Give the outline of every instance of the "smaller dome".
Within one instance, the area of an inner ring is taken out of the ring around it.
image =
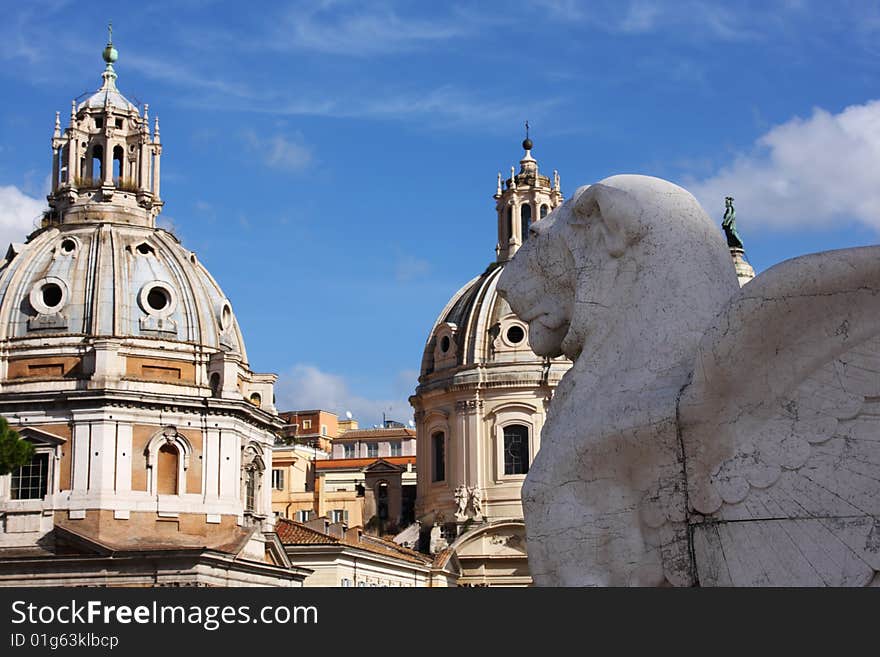
[[[472,279],[455,293],[433,325],[424,350],[420,374],[421,379],[443,370],[494,363],[510,362],[539,364],[543,361],[528,348],[527,325],[516,317],[505,300],[497,294],[496,285],[503,269],[503,264],[492,263],[483,274]]]
[[[135,106],[116,89],[104,86],[77,107],[78,111],[83,109],[102,108],[106,105],[128,111],[137,111]]]
[[[107,66],[102,75],[103,83],[100,89],[78,106],[77,110],[93,108],[102,108],[107,105],[128,111],[136,111],[135,106],[122,95],[116,87],[115,81],[117,77],[112,64],[118,60],[118,52],[112,44],[112,28],[111,37],[102,53],[102,57]]]

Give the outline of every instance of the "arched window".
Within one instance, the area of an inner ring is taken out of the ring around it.
[[[245,487],[245,510],[252,512],[256,510],[256,497],[257,483],[256,479],[257,475],[256,470],[252,468],[246,468]]]
[[[124,149],[118,145],[113,148],[113,179],[116,185],[120,187],[123,182],[124,174],[123,162],[124,156]]]
[[[59,179],[55,182],[58,184],[63,184],[69,181],[69,173],[68,169],[69,155],[69,146],[65,146],[60,150],[59,157]]]
[[[255,513],[261,512],[260,496],[261,496],[263,474],[265,470],[265,465],[258,447],[252,444],[244,450],[242,457],[242,493],[245,511]]]
[[[93,146],[92,151],[92,155],[91,166],[87,176],[93,180],[86,182],[91,185],[100,184],[104,177],[103,166],[103,160],[104,154],[102,145],[98,144]]]
[[[529,430],[527,426],[516,424],[505,426],[503,431],[504,449],[504,475],[527,474],[529,465],[529,448],[528,444],[529,436]]]
[[[157,454],[157,493],[161,495],[178,495],[179,451],[173,443],[166,443],[159,448]]]
[[[150,490],[159,495],[176,495],[186,493],[186,473],[189,467],[193,451],[192,445],[184,435],[177,432],[176,428],[172,426],[167,426],[153,436],[146,445],[144,452],[147,467],[150,471]]]
[[[507,207],[506,220],[506,232],[505,237],[508,241],[513,235],[513,210],[512,206]]]
[[[221,392],[220,385],[220,377],[219,373],[215,372],[210,375],[210,386],[213,397],[219,397]]]
[[[432,480],[436,482],[445,480],[445,433],[439,432],[432,435],[432,454],[433,458],[432,469]]]
[[[521,237],[523,242],[527,240],[529,233],[529,227],[531,223],[532,215],[532,210],[530,204],[525,204],[521,206]]]
[[[549,211],[549,206],[545,204],[542,204],[540,208],[540,218],[542,219],[548,215]]]

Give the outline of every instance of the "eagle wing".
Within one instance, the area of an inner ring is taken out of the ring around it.
[[[685,388],[679,403],[679,421],[687,482],[688,506],[696,580],[702,585],[725,586],[860,585],[880,583],[880,414],[880,247],[866,247],[804,256],[777,265],[741,288],[700,343],[691,383]]]

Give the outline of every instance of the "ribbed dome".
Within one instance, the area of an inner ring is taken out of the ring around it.
[[[541,363],[543,359],[534,354],[528,346],[528,327],[514,315],[506,301],[497,294],[496,286],[504,265],[494,262],[484,273],[471,280],[454,294],[441,313],[432,328],[425,347],[420,374],[424,383],[427,377],[437,375],[444,370],[494,363]]]
[[[73,223],[48,227],[32,236],[28,244],[11,247],[0,269],[0,339],[70,335],[153,338],[194,344],[237,353],[246,361],[244,344],[229,302],[218,285],[192,252],[185,250],[175,237],[163,229],[110,223]]]
[[[119,109],[136,113],[138,109],[114,87],[110,87],[104,86],[84,101],[77,106],[77,110],[102,108],[108,105]]]

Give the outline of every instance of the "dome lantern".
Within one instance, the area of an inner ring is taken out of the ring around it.
[[[137,106],[120,93],[116,86],[117,74],[113,66],[120,56],[112,41],[112,26],[108,26],[110,37],[101,55],[106,67],[102,74],[102,85],[97,91],[82,102],[72,101],[69,126],[62,132],[57,120],[52,140],[53,158],[51,192],[48,197],[50,210],[45,215],[44,224],[77,223],[99,220],[103,222],[111,221],[153,227],[163,204],[159,194],[161,144],[157,134],[151,139],[146,104],[142,117]]]
[[[529,124],[525,121],[526,135],[521,145],[525,151],[520,163],[519,174],[512,166],[510,178],[497,188],[495,195],[498,218],[498,241],[496,245],[497,262],[505,262],[510,259],[528,237],[528,231],[530,224],[545,216],[563,201],[556,176],[553,181],[548,177],[540,174],[537,160],[531,154],[534,144],[529,134]]]

